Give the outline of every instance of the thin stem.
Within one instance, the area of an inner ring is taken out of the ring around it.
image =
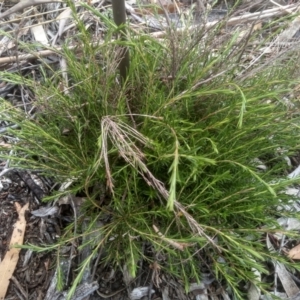
[[[123,0],[112,0],[112,4],[113,14],[114,20],[117,26],[123,26],[126,24],[126,18],[125,1]],[[128,48],[126,46],[122,46],[122,48],[120,52],[121,59],[118,68],[119,66],[120,73],[122,80],[123,84],[125,82],[127,77],[130,64],[130,60]],[[122,41],[126,41],[126,30],[124,26],[121,30],[121,39]]]

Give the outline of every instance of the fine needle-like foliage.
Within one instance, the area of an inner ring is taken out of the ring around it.
[[[50,201],[66,195],[85,195],[74,222],[68,225],[57,244],[58,255],[62,245],[71,243],[76,240],[93,250],[78,268],[72,292],[83,276],[84,270],[92,261],[100,248],[105,249],[102,262],[128,269],[133,277],[137,274],[139,261],[153,262],[157,253],[161,254],[160,271],[181,279],[186,287],[192,282],[200,281],[204,267],[215,275],[218,283],[228,289],[236,299],[245,299],[243,287],[245,282],[252,282],[258,285],[253,269],[263,273],[268,273],[265,263],[272,258],[264,243],[265,233],[275,231],[275,220],[282,214],[294,214],[280,209],[289,199],[282,191],[294,182],[286,177],[288,170],[284,157],[296,152],[299,139],[299,116],[282,100],[292,87],[299,62],[299,53],[291,49],[272,60],[264,56],[253,65],[241,59],[252,38],[240,38],[238,31],[225,40],[220,35],[225,25],[221,23],[210,29],[200,28],[191,33],[176,33],[172,28],[163,40],[127,30],[127,41],[113,40],[114,35],[118,30],[111,20],[103,17],[107,30],[102,44],[87,43],[90,37],[78,19],[80,34],[76,38],[83,41],[81,50],[70,50],[67,42],[61,54],[67,65],[67,76],[45,64],[40,66],[40,82],[1,71],[1,77],[10,83],[28,85],[35,95],[33,115],[1,99],[0,119],[17,125],[4,134],[18,138],[12,150],[2,149],[2,158],[10,159],[10,167],[34,170],[52,178],[58,183],[71,182],[69,188],[56,190],[44,201]],[[117,71],[121,52],[125,45],[129,50],[131,61],[126,82],[123,86]],[[142,250],[145,243],[152,250],[146,255]],[[262,163],[267,167],[263,170],[257,166]],[[272,257],[285,262],[284,257]],[[261,285],[262,290],[268,290],[267,285]]]

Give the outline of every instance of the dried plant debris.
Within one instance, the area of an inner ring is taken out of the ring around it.
[[[15,246],[22,245],[25,233],[26,224],[25,215],[26,210],[28,209],[29,203],[28,203],[22,207],[16,201],[15,205],[18,215],[18,221],[14,225],[14,229],[11,238],[9,248],[10,248],[5,255],[4,258],[0,264],[1,271],[0,284],[0,299],[4,299],[8,288],[9,282],[14,272],[18,262],[20,249]]]
[[[53,3],[53,1],[37,1],[26,0],[15,5],[10,9],[3,12],[0,18],[9,17],[7,21],[2,23],[2,38],[0,42],[1,57],[0,64],[12,62],[12,60],[21,61],[41,57],[49,56],[49,52],[43,52],[43,49],[59,45],[61,44],[61,39],[69,40],[71,44],[73,40],[68,38],[74,36],[74,22],[70,8],[61,3]],[[207,23],[207,27],[214,25],[225,17],[230,19],[226,22],[233,25],[252,22],[259,20],[271,19],[281,15],[294,13],[297,9],[297,4],[292,4],[284,7],[273,5],[275,8],[255,13],[251,13],[233,18],[227,17],[229,10],[215,9],[209,10],[208,8],[206,13],[192,12],[193,6],[171,5],[176,7],[176,11],[170,8],[171,4],[165,4],[158,1],[147,6],[136,3],[132,4],[128,2],[126,7],[128,12],[128,16],[131,20],[136,29],[142,28],[153,31],[162,30],[171,26],[178,29],[182,27],[191,26],[191,29],[197,26]],[[93,34],[95,39],[101,38],[102,34],[106,27],[101,19],[109,17],[109,10],[107,4],[103,1],[97,0],[90,3],[94,9],[98,11],[100,18],[96,19],[89,10],[83,7],[80,3],[76,4],[78,13],[83,20],[87,28],[98,28]],[[297,29],[297,21],[292,22],[293,34],[290,32],[283,34],[291,39],[296,35]],[[31,41],[34,47],[26,48],[26,44],[20,43],[24,40]],[[30,54],[32,55],[22,57],[22,53]],[[161,7],[161,11],[157,11],[156,7]],[[23,9],[29,12],[21,14]],[[282,43],[287,44],[286,38]],[[163,33],[157,33],[155,36],[161,35]]]

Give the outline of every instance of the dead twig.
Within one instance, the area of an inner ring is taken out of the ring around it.
[[[291,12],[297,12],[298,8],[299,8],[299,4],[294,4],[286,6],[285,5],[285,9],[280,8],[275,8],[263,11],[264,12],[246,14],[246,15],[239,17],[233,17],[227,21],[227,25],[233,25],[239,23],[243,23],[256,20],[261,20],[267,18],[274,17],[286,14],[288,9],[290,13]],[[29,60],[44,57],[55,54],[62,50],[62,47],[52,47],[53,50],[47,49],[49,50],[44,50],[33,52],[29,54],[18,55],[19,61]],[[9,56],[7,57],[0,58],[0,65],[9,63],[13,63],[17,61],[17,56]],[[153,32],[150,36],[158,38],[164,37],[167,34],[166,31]],[[199,27],[194,25],[188,28],[178,28],[176,32],[192,31]],[[218,20],[213,22],[206,23],[205,27],[210,28],[217,24]],[[60,2],[62,1],[34,0],[37,4],[40,1],[46,1],[43,3],[50,2]],[[73,49],[73,46],[70,46],[69,49]],[[14,6],[14,7],[18,6],[20,3]],[[9,10],[4,13],[7,14]],[[23,1],[28,3],[27,0]],[[3,13],[0,17],[2,17]]]
[[[299,7],[299,4],[291,4],[293,5],[288,5],[284,7],[284,9],[280,7],[266,10],[259,12],[246,14],[242,16],[230,18],[226,23],[226,25],[233,25],[240,24],[253,21],[262,20],[268,18],[281,16],[286,14],[289,13],[297,12]],[[177,28],[177,33],[182,33],[188,31],[193,31],[201,26],[201,25],[193,25],[187,28]],[[157,38],[161,38],[167,35],[166,31],[158,31],[160,32],[155,32],[150,35]],[[205,25],[204,23],[203,26],[208,29],[212,27],[219,23],[221,21],[215,21],[211,22],[207,22]]]
[[[1,14],[0,15],[0,19],[10,15],[28,7],[35,5],[45,4],[49,3],[60,2],[64,2],[61,0],[25,0],[21,1],[12,7]]]
[[[57,53],[62,50],[62,47],[56,47],[55,50],[46,50],[36,51],[28,54],[24,54],[16,56],[17,55],[11,56],[9,56],[0,58],[0,65],[6,64],[9,63],[13,63],[17,61],[17,60],[22,61],[27,60],[38,59],[42,57],[44,57],[55,54],[59,54]],[[74,47],[70,47],[69,49],[73,48]]]

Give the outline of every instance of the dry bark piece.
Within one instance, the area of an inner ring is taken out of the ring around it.
[[[25,171],[17,171],[16,173],[20,178],[20,179],[24,181],[24,182],[29,188],[32,192],[35,197],[40,201],[42,200],[44,196],[44,192],[42,188],[38,185],[35,182],[29,173]]]
[[[290,273],[288,272],[283,264],[279,262],[277,262],[275,266],[277,274],[288,297],[293,297],[297,295],[299,295],[300,291],[298,287],[292,278]]]
[[[291,249],[288,253],[288,257],[290,257],[292,259],[299,260],[300,258],[300,244],[298,244],[298,245]]]
[[[14,228],[10,243],[10,248],[6,254],[3,260],[0,264],[0,300],[4,300],[9,284],[11,278],[18,262],[19,256],[20,248],[14,248],[13,245],[22,245],[24,237],[26,225],[25,215],[25,211],[28,209],[29,203],[28,203],[22,207],[16,201],[15,206],[19,217],[14,226]]]

